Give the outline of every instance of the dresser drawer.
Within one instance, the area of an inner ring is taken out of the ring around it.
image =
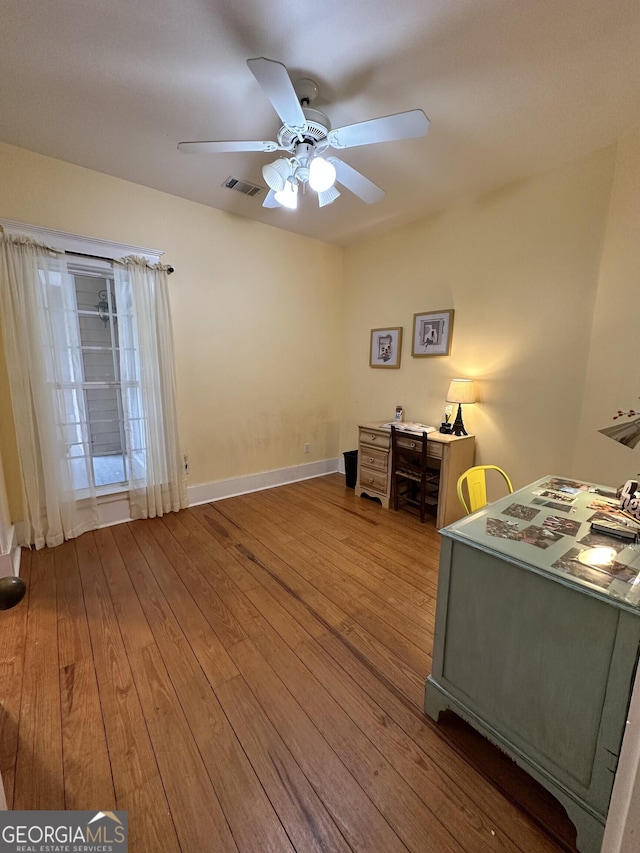
[[[375,446],[387,449],[390,449],[390,432],[379,432],[360,427],[359,434],[359,443],[363,445]]]
[[[443,446],[440,442],[430,441],[428,443],[427,456],[431,458],[435,458],[442,459],[443,453]]]
[[[422,445],[422,439],[420,436],[406,435],[398,435],[398,446],[403,448],[420,450]],[[428,441],[428,457],[442,459],[442,444],[435,441]]]
[[[388,481],[386,472],[377,471],[373,469],[362,466],[360,469],[360,474],[359,487],[379,492],[384,495],[387,493],[387,485]]]
[[[360,461],[362,466],[382,472],[386,472],[388,469],[389,454],[387,450],[366,446],[362,446],[360,450]]]

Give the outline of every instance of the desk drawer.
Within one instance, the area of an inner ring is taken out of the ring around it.
[[[360,452],[360,459],[361,465],[367,468],[382,472],[386,472],[388,468],[388,464],[389,454],[387,450],[375,448],[367,446],[362,446]]]
[[[363,428],[360,428],[359,433],[359,442],[360,444],[377,446],[386,449],[390,448],[390,432],[379,432]]]
[[[398,446],[412,450],[415,449],[420,450],[422,445],[422,438],[417,436],[405,435],[398,435]],[[427,453],[428,457],[442,459],[442,444],[435,441],[428,441],[428,448]]]
[[[377,471],[371,468],[361,467],[359,485],[360,487],[379,492],[383,495],[387,493],[387,476],[386,472]]]

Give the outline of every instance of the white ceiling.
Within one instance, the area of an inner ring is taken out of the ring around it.
[[[323,0],[0,0],[0,137],[2,141],[298,233],[341,244],[375,234],[519,178],[551,168],[607,144],[640,121],[640,5],[635,0]],[[313,77],[321,91],[313,106],[327,113],[334,127],[421,107],[432,122],[427,137],[339,151],[340,157],[384,189],[387,196],[377,205],[367,205],[345,190],[333,205],[318,210],[314,192],[307,195],[297,211],[262,208],[261,202],[219,186],[230,175],[265,186],[260,169],[276,155],[260,154],[185,155],[175,149],[179,140],[274,139],[281,122],[246,65],[246,58],[262,56],[285,63],[292,78]]]

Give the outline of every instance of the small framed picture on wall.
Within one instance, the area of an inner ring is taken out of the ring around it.
[[[375,329],[371,329],[370,346],[370,367],[377,368],[399,368],[401,359],[402,333],[404,328],[400,327],[391,327],[393,328]]]
[[[414,314],[412,357],[442,356],[448,356],[450,353],[452,334],[454,311],[452,309],[439,311]]]

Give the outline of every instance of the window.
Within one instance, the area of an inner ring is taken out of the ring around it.
[[[83,447],[79,443],[71,442],[69,450],[74,459],[74,484],[77,489],[88,488],[87,478],[92,478],[94,486],[100,490],[107,486],[124,486],[127,480],[122,392],[120,378],[120,359],[116,300],[113,272],[110,264],[103,262],[89,262],[68,256],[68,270],[73,279],[77,308],[81,364],[81,380],[82,405],[79,409],[84,411],[88,440],[83,446],[89,448],[91,459],[86,461]],[[77,428],[81,430],[82,425],[79,418]]]
[[[55,545],[101,525],[97,493],[126,491],[131,518],[156,517],[188,505],[176,417],[174,361],[167,276],[173,269],[159,264],[159,252],[3,221],[4,234],[0,238],[0,312],[23,483],[24,513],[20,544]]]

